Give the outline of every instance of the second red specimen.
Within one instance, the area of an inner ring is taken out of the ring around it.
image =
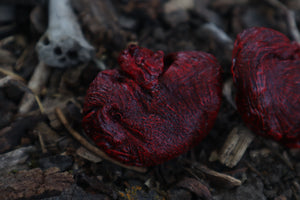
[[[162,51],[153,52],[147,49],[132,45],[120,54],[119,59],[120,68],[100,72],[91,84],[86,97],[84,108],[83,126],[85,131],[103,151],[111,157],[127,165],[144,166],[153,166],[173,158],[187,151],[200,142],[208,133],[212,127],[217,116],[221,100],[221,68],[213,56],[206,53],[194,51],[173,53],[165,56]]]
[[[241,114],[244,121],[254,132],[264,136],[269,137],[281,142],[289,147],[296,148],[300,148],[300,45],[295,42],[291,42],[286,36],[281,33],[271,29],[265,28],[251,28],[240,33],[235,42],[233,53],[233,62],[232,69],[233,77],[237,90],[236,102],[238,109]]]

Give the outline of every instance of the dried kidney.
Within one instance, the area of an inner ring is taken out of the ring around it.
[[[153,52],[145,48],[132,45],[121,53],[119,59],[120,69],[107,70],[99,73],[88,89],[84,107],[83,127],[85,131],[102,150],[111,157],[127,165],[144,166],[153,166],[173,158],[187,151],[200,142],[208,134],[214,123],[221,103],[221,68],[213,56],[203,52],[193,51],[172,53],[166,56],[162,51]]]
[[[233,78],[237,91],[236,101],[238,109],[244,121],[254,132],[263,136],[270,137],[281,142],[285,145],[292,148],[300,148],[300,46],[297,42],[292,42],[283,34],[274,30],[266,28],[251,28],[238,35],[234,45],[232,67]]]

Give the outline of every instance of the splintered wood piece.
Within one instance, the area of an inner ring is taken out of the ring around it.
[[[242,183],[242,181],[231,176],[223,173],[218,172],[208,168],[207,167],[203,165],[198,164],[193,167],[197,170],[198,170],[208,178],[213,184],[218,185],[225,188],[233,188],[241,185]]]
[[[228,167],[232,167],[236,166],[239,161],[240,161],[246,150],[255,137],[251,132],[251,131],[243,127],[235,127],[230,133],[221,150],[219,154],[219,158],[220,162]]]

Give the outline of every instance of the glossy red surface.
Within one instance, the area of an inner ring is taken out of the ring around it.
[[[283,34],[274,30],[266,28],[251,28],[238,35],[234,45],[232,67],[233,78],[237,91],[236,101],[238,109],[244,121],[254,132],[266,137],[270,137],[281,142],[285,145],[292,148],[300,148],[300,45],[291,41]]]
[[[119,59],[120,69],[107,70],[99,73],[91,84],[86,97],[84,108],[83,126],[85,131],[103,151],[113,158],[127,165],[144,166],[153,166],[173,158],[187,151],[200,142],[208,134],[214,123],[221,103],[221,69],[213,55],[195,51],[174,53],[164,56],[163,51],[153,52],[147,49],[132,45],[121,53]]]

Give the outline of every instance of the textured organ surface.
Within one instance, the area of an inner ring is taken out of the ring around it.
[[[239,34],[235,42],[233,53],[233,61],[232,70],[234,82],[237,89],[236,103],[239,111],[244,121],[254,132],[263,136],[270,137],[281,142],[287,146],[293,148],[300,148],[300,45],[291,41],[283,34],[274,30],[266,28],[251,28]]]
[[[173,53],[165,56],[162,51],[153,52],[147,49],[132,45],[121,53],[118,61],[121,68],[100,72],[90,86],[85,100],[83,124],[84,130],[103,151],[111,157],[127,165],[144,166],[153,166],[173,158],[187,151],[201,141],[208,133],[212,127],[218,112],[221,100],[221,69],[216,60],[212,55],[206,53],[194,51]]]

